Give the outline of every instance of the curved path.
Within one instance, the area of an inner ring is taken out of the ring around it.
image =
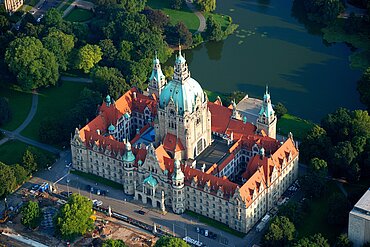
[[[24,129],[25,129],[32,120],[37,111],[38,101],[38,95],[36,91],[35,91],[31,94],[33,94],[32,101],[32,105],[29,113],[27,117],[24,121],[17,129],[13,131],[14,134],[18,134]]]
[[[189,9],[197,16],[200,22],[198,29],[195,33],[197,33],[204,32],[204,31],[206,28],[206,20],[202,12],[198,11],[194,5],[191,1],[192,0],[186,0],[186,4]]]

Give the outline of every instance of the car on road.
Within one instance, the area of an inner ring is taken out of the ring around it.
[[[73,192],[62,191],[60,194],[63,196],[68,197],[71,195],[72,195]]]
[[[144,215],[147,213],[145,211],[141,210],[136,210],[133,212],[135,212],[139,214]]]
[[[97,188],[96,194],[99,195],[101,194],[101,191],[98,189]]]
[[[217,234],[212,232],[212,231],[207,230],[209,229],[205,229],[198,227],[196,227],[196,232],[200,234],[205,236],[206,237],[213,239],[216,239],[217,238]]]
[[[95,199],[92,201],[94,206],[99,206],[103,205],[103,202]]]

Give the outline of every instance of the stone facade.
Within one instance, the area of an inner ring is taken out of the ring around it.
[[[82,129],[76,130],[71,142],[73,169],[94,174],[122,184],[124,192],[143,202],[164,211],[171,210],[179,215],[186,210],[190,210],[221,222],[238,231],[246,232],[274,206],[283,193],[298,176],[298,160],[299,152],[292,135],[282,144],[267,134],[275,135],[272,125],[276,125],[276,119],[267,90],[262,111],[260,131],[259,127],[238,119],[235,104],[229,107],[223,106],[221,102],[209,102],[199,84],[190,77],[186,62],[180,51],[176,61],[174,79],[164,85],[152,85],[150,91],[153,96],[146,96],[133,88],[115,102],[108,97],[100,108],[99,115]],[[226,140],[228,146],[221,160],[208,167],[197,168],[197,157],[208,150],[216,138]],[[155,58],[153,70],[160,70]],[[156,135],[150,140],[153,129]],[[269,116],[266,120],[262,116]]]
[[[348,236],[350,241],[352,242],[354,247],[361,247],[366,243],[370,243],[370,187],[356,204],[349,214]]]
[[[4,0],[4,3],[6,11],[10,14],[11,14],[15,12],[21,7],[22,7],[24,2],[22,1],[24,0]]]

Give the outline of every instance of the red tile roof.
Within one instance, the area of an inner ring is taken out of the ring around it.
[[[180,139],[178,137],[176,142],[176,136],[172,134],[168,133],[167,133],[164,139],[163,144],[165,150],[174,152],[181,151],[185,150],[185,149]]]

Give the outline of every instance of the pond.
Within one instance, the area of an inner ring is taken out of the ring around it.
[[[237,90],[243,91],[254,97],[262,97],[267,83],[269,87],[273,103],[282,102],[292,114],[318,122],[325,114],[329,113],[342,106],[351,109],[363,108],[356,90],[356,83],[361,75],[361,71],[350,69],[348,57],[351,53],[350,48],[344,44],[325,44],[317,28],[308,25],[302,16],[298,2],[283,0],[224,0],[217,2],[218,6],[216,12],[230,15],[239,26],[236,33],[229,37],[225,41],[208,43],[191,50],[185,52],[186,58],[193,77],[206,89],[217,92],[231,92]],[[172,57],[168,63],[173,63]]]

